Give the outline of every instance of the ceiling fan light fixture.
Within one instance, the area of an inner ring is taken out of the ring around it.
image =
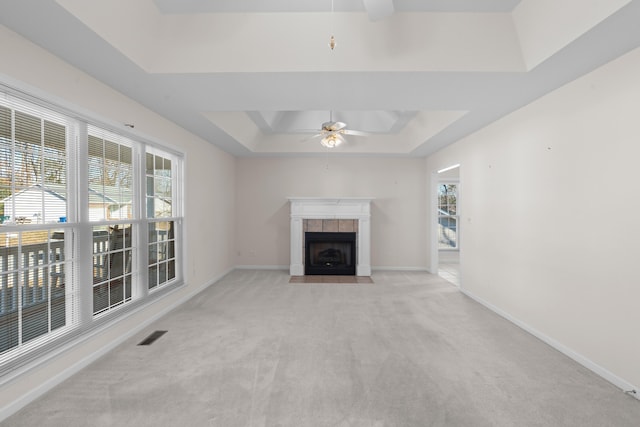
[[[331,134],[321,139],[321,145],[327,148],[335,148],[341,144],[342,144],[343,140],[343,138],[339,135],[335,134]]]

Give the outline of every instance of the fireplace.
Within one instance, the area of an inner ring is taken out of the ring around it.
[[[356,275],[356,232],[305,232],[305,275]]]
[[[350,262],[355,264],[355,275],[360,276],[371,276],[370,253],[370,205],[373,198],[363,197],[347,197],[335,198],[313,197],[290,197],[291,209],[290,257],[291,255],[290,273],[293,277],[312,273],[306,273],[306,265],[305,237],[307,232],[353,232],[355,243],[351,246],[355,253],[348,251],[351,256]],[[333,262],[328,259],[332,256],[337,257],[338,253],[325,252],[325,262]],[[320,229],[317,220],[322,223]],[[330,274],[325,272],[316,274]],[[345,252],[340,247],[340,252]]]

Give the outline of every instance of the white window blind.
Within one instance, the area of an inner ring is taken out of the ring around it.
[[[66,222],[69,204],[67,185],[70,124],[65,117],[5,95],[0,101],[0,353],[20,353],[73,326],[75,317],[74,308],[74,288],[70,280],[73,264],[72,231]]]
[[[141,307],[182,283],[177,249],[180,245],[181,208],[176,205],[182,158],[178,153],[163,150],[158,144],[138,140],[98,126],[74,113],[25,95],[24,99],[0,85],[0,385],[9,373],[86,333]]]

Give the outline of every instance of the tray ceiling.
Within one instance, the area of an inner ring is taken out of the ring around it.
[[[394,0],[394,14],[373,23],[360,0],[334,0],[334,13],[330,1],[194,0],[113,0],[102,2],[79,0],[0,0],[0,23],[117,90],[234,155],[310,155],[327,152],[316,140],[308,140],[329,117],[347,123],[348,128],[368,132],[369,136],[350,136],[334,153],[349,154],[425,156],[455,141],[640,45],[640,0],[565,0],[558,2],[535,0]],[[330,35],[335,35],[337,45],[333,52],[328,46]],[[135,123],[135,117],[121,117],[122,123]]]

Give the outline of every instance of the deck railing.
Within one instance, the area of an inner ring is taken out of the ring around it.
[[[62,326],[66,325],[65,256],[63,234],[57,240],[55,232],[51,241],[17,246],[0,247],[0,353]],[[101,276],[108,267],[108,257],[107,250],[109,237],[107,233],[94,235],[93,243],[95,256],[94,275]]]
[[[3,247],[0,248],[0,316],[16,310],[19,304],[18,291],[22,290],[22,307],[26,308],[46,302],[49,297],[49,286],[50,284],[52,297],[64,292],[65,279],[64,264],[64,239],[27,245]],[[106,254],[109,236],[105,234],[94,236],[93,242],[95,254]],[[99,277],[103,275],[107,267],[107,255],[102,255],[95,261],[94,274]]]
[[[0,339],[0,351],[4,351],[60,327],[65,324],[64,257],[64,240],[53,240],[46,242],[0,248],[0,266],[2,273],[0,277],[0,329],[3,333]],[[19,338],[19,323],[22,331]]]
[[[2,273],[0,277],[0,315],[17,309],[19,288],[22,290],[22,306],[27,307],[47,301],[49,283],[53,294],[64,287],[64,274],[62,261],[64,261],[64,240],[25,245],[4,247],[0,248],[0,269]]]

